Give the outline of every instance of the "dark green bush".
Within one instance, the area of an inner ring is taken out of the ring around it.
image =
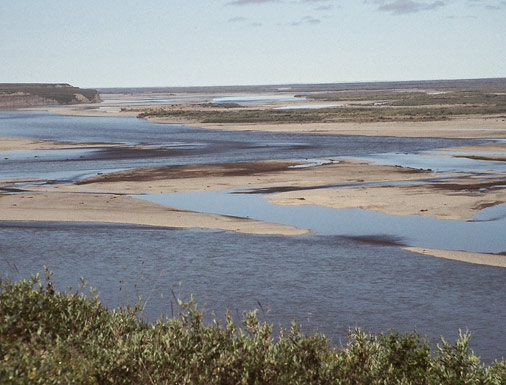
[[[358,329],[350,333],[347,345],[339,349],[334,349],[323,335],[304,336],[293,321],[290,330],[282,330],[277,338],[273,337],[273,326],[259,321],[255,312],[245,314],[242,325],[237,325],[228,313],[223,325],[216,321],[206,324],[202,314],[191,299],[188,303],[178,302],[182,310],[177,317],[161,319],[154,323],[143,322],[138,316],[140,305],[108,311],[94,295],[71,291],[64,293],[56,292],[46,270],[46,283],[42,283],[38,276],[17,282],[0,281],[0,384],[248,384],[486,384],[497,385],[506,383],[506,361],[496,362],[486,368],[468,348],[469,334],[462,334],[453,346],[443,340],[436,352],[432,352],[428,341],[417,333],[368,334]]]

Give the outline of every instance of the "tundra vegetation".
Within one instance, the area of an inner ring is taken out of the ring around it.
[[[305,102],[335,103],[339,106],[316,109],[298,109],[282,110],[271,108],[259,108],[254,105],[225,105],[215,104],[215,109],[201,103],[190,106],[173,105],[160,108],[151,108],[135,110],[140,118],[167,118],[175,121],[186,122],[213,123],[307,123],[409,121],[429,121],[446,120],[466,116],[492,116],[506,120],[506,79],[479,79],[477,80],[371,83],[312,85],[287,87],[281,92],[307,98]],[[261,87],[261,91],[276,91],[275,87],[267,90]]]
[[[51,280],[51,273],[46,269],[44,282],[37,275],[16,282],[6,279],[0,281],[0,384],[261,384],[453,384],[483,384],[498,385],[506,383],[506,361],[496,361],[486,366],[469,348],[469,334],[463,333],[453,345],[443,339],[435,348],[417,332],[407,333],[391,332],[377,335],[366,333],[358,329],[350,331],[347,343],[341,347],[333,347],[324,335],[303,335],[294,321],[290,329],[282,329],[274,335],[272,325],[259,321],[255,311],[243,315],[242,323],[236,323],[227,312],[223,321],[207,321],[192,300],[185,302],[178,300],[180,310],[179,315],[149,323],[142,320],[140,302],[133,306],[108,311],[92,290],[85,293],[85,280],[78,290],[56,291]]]

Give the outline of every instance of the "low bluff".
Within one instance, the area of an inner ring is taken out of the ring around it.
[[[97,90],[89,89],[83,89],[66,84],[23,83],[0,83],[0,108],[18,108],[49,105],[59,105],[80,104],[97,103],[101,102],[100,96]]]

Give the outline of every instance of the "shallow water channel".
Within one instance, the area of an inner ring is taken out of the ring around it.
[[[348,328],[358,326],[376,332],[391,329],[410,331],[415,327],[435,342],[441,334],[451,340],[456,338],[459,328],[473,332],[471,345],[486,361],[506,355],[506,269],[475,265],[414,254],[400,249],[397,245],[406,244],[440,248],[454,248],[495,252],[504,250],[505,208],[501,206],[481,211],[472,222],[441,221],[418,217],[403,218],[359,210],[333,210],[314,206],[286,207],[268,204],[262,195],[220,192],[142,196],[176,206],[260,219],[312,229],[313,234],[298,237],[262,236],[192,229],[174,229],[91,223],[0,222],[0,276],[17,278],[41,271],[43,265],[50,266],[58,289],[79,285],[79,276],[84,276],[99,292],[104,303],[112,307],[134,302],[138,295],[143,295],[144,315],[149,321],[176,311],[172,291],[186,298],[192,292],[202,307],[222,318],[227,306],[234,315],[256,307],[267,321],[287,326],[295,317],[307,332],[322,331],[337,343],[344,341]],[[401,161],[436,148],[477,143],[482,141],[335,136],[245,132],[215,131],[181,125],[157,124],[134,118],[58,116],[42,112],[0,112],[0,135],[69,141],[117,143],[112,147],[0,153],[0,179],[17,177],[46,179],[70,183],[87,175],[129,168],[176,164],[207,163],[272,159],[323,159],[345,157],[376,158],[399,154],[394,163]],[[142,148],[125,148],[122,144],[143,144]],[[437,168],[421,162],[420,168]]]
[[[335,209],[316,205],[285,206],[268,203],[262,196],[247,194],[237,194],[238,190],[214,191],[183,193],[138,195],[134,197],[172,206],[196,211],[243,217],[284,224],[310,230],[318,235],[356,237],[378,239],[395,239],[398,244],[439,249],[461,250],[473,252],[499,253],[506,251],[506,219],[504,205],[491,207],[477,214],[477,221],[444,220],[414,215],[399,216],[359,209]]]

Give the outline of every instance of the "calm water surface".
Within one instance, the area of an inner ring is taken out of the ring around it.
[[[414,327],[436,341],[441,334],[452,340],[456,338],[459,328],[473,331],[472,346],[479,355],[488,360],[505,355],[506,333],[506,270],[417,255],[390,245],[366,243],[344,237],[314,235],[301,237],[261,236],[198,230],[176,230],[134,226],[54,223],[0,222],[0,269],[2,276],[25,277],[47,265],[54,271],[54,277],[59,289],[78,285],[80,275],[86,277],[91,285],[97,288],[103,301],[110,307],[132,303],[138,295],[142,295],[146,304],[144,316],[149,320],[171,312],[172,290],[186,299],[189,292],[194,294],[199,304],[222,318],[227,306],[234,313],[262,306],[267,321],[288,326],[292,318],[298,319],[307,332],[322,331],[338,343],[343,340],[349,327],[358,326],[377,332],[392,328],[411,332]]]

